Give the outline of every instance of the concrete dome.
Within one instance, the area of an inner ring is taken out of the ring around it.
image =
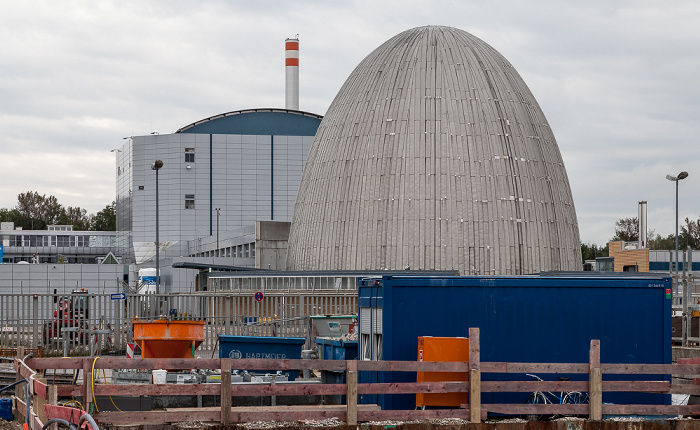
[[[556,140],[536,100],[513,66],[492,47],[467,32],[447,27],[429,26],[411,29],[394,36],[367,56],[350,75],[324,116],[308,156],[297,197],[290,234],[287,265],[289,269],[302,270],[427,269],[458,269],[463,274],[505,275],[530,273],[545,270],[581,270],[579,231],[569,182]]]

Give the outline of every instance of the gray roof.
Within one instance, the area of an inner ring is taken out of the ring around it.
[[[401,269],[408,264],[415,269],[458,269],[464,274],[502,275],[531,273],[546,270],[581,270],[579,230],[569,183],[556,140],[538,103],[513,66],[491,46],[467,32],[449,27],[429,26],[404,31],[375,49],[357,66],[338,93],[322,121],[309,154],[298,193],[290,235],[287,268],[294,270],[330,270]]]

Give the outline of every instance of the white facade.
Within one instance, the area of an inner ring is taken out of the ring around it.
[[[261,109],[228,113],[195,123],[172,134],[131,136],[117,153],[117,224],[119,248],[128,263],[154,265],[156,230],[156,172],[150,168],[155,159],[163,160],[163,166],[158,172],[159,228],[160,258],[202,255],[195,239],[205,237],[227,236],[226,232],[246,227],[253,228],[256,220],[290,221],[304,163],[320,120],[319,116],[302,112],[279,109]]]

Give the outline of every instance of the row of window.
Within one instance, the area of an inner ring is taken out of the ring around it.
[[[233,257],[242,258],[248,258],[255,257],[255,243],[249,243],[241,245],[223,248],[222,249],[197,253],[192,256],[199,257],[224,257],[229,258]]]
[[[5,235],[1,237],[3,246],[26,247],[116,247],[116,236],[74,235]]]

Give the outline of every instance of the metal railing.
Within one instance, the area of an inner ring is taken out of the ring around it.
[[[121,353],[126,349],[126,344],[133,341],[132,320],[137,319],[205,320],[204,341],[197,351],[199,355],[213,354],[216,350],[218,335],[278,336],[303,337],[307,339],[306,347],[311,347],[309,315],[338,315],[357,314],[357,292],[352,290],[267,290],[262,297],[253,290],[216,292],[163,295],[147,294],[44,294],[0,294],[0,347],[9,348],[21,346],[32,348],[43,347],[46,355],[75,355]]]

